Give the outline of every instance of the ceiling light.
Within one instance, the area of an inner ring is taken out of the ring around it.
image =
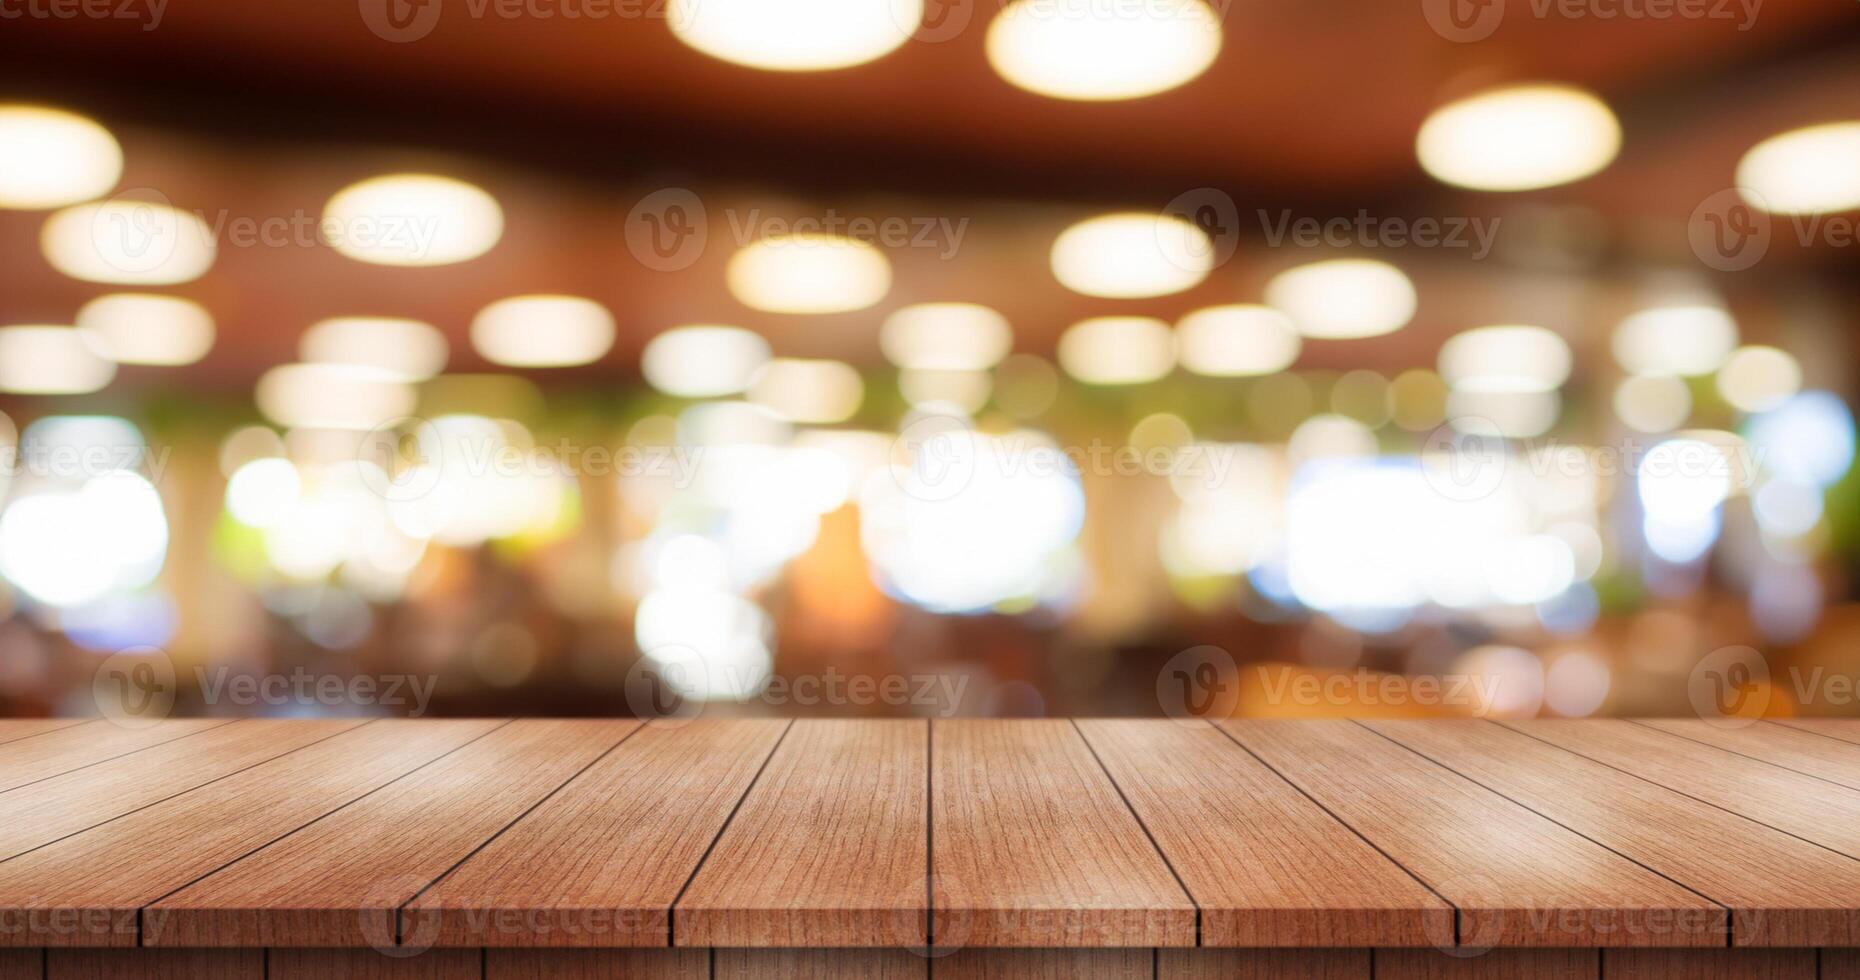
[[[1066,372],[1081,381],[1097,384],[1133,384],[1154,381],[1167,375],[1175,365],[1173,336],[1167,324],[1156,318],[1128,316],[1093,318],[1078,322],[1066,330],[1059,340],[1057,356]]]
[[[686,44],[712,57],[748,67],[777,71],[831,70],[860,64],[880,58],[899,47],[915,33],[923,17],[923,0],[786,0],[780,4],[764,0],[671,0],[667,18],[673,34]]]
[[[1860,208],[1860,122],[1842,122],[1815,126],[1786,132],[1759,143],[1744,156],[1736,169],[1736,184],[1753,204],[1775,213],[1809,213],[1845,211]]]
[[[471,342],[479,354],[493,363],[511,367],[534,368],[575,366],[594,362],[611,350],[615,337],[615,320],[605,308],[588,299],[558,295],[529,295],[509,298],[492,303],[478,313],[471,325]]]
[[[1199,76],[1213,63],[1223,41],[1218,15],[1202,0],[1154,0],[1144,3],[1108,3],[1103,0],[1017,0],[1001,10],[987,30],[986,49],[990,64],[1011,84],[1034,93],[1060,99],[1095,101],[1133,99],[1173,89]]]
[[[1220,377],[1263,375],[1283,370],[1297,360],[1303,342],[1293,323],[1282,313],[1265,306],[1238,304],[1206,308],[1192,312],[1181,319],[1176,326],[1177,349],[1183,368],[1198,374]]]
[[[358,261],[393,266],[434,266],[466,261],[482,255],[498,243],[504,228],[503,212],[494,197],[477,186],[448,177],[422,174],[395,174],[368,179],[342,189],[327,202],[320,231],[325,241],[339,252]]]
[[[117,142],[106,128],[83,116],[48,108],[14,104],[0,105],[0,208],[39,209],[60,207],[107,195],[121,177],[124,156]]]
[[[1423,169],[1446,184],[1486,191],[1521,191],[1564,184],[1591,175],[1611,163],[1619,149],[1621,137],[1620,125],[1606,104],[1585,90],[1559,85],[1523,85],[1489,91],[1457,101],[1436,110],[1421,126],[1416,149]]]
[[[1689,376],[1709,374],[1723,365],[1737,344],[1738,332],[1735,322],[1727,311],[1717,306],[1705,304],[1685,304],[1644,309],[1627,317],[1616,328],[1612,343],[1615,358],[1624,369],[1633,374],[1666,374]]]
[[[189,300],[171,296],[126,293],[101,296],[79,309],[75,323],[84,340],[100,355],[119,363],[172,366],[196,363],[210,351],[215,338],[215,323],[206,309]]]
[[[759,370],[748,391],[749,400],[790,422],[828,424],[844,421],[857,411],[863,396],[863,382],[855,369],[840,361],[780,358],[770,361]]]
[[[990,308],[973,303],[940,302],[911,305],[897,310],[884,321],[880,331],[880,345],[887,359],[899,367],[909,369],[955,371],[980,371],[993,367],[1010,352],[1013,340],[1012,330],[1004,316]]]
[[[759,335],[741,327],[714,325],[692,325],[674,328],[658,335],[648,342],[642,354],[642,371],[649,385],[663,393],[686,398],[704,398],[736,394],[745,390],[756,373],[770,358],[770,345]]]
[[[339,364],[298,364],[276,366],[262,375],[256,387],[255,400],[263,415],[281,426],[320,429],[369,430],[410,414],[417,403],[414,389],[397,376],[379,369]]]
[[[1559,387],[1569,377],[1573,358],[1568,344],[1556,333],[1542,327],[1523,325],[1506,325],[1477,328],[1460,333],[1443,344],[1438,359],[1439,372],[1453,388],[1505,391],[1548,391]]]
[[[1186,290],[1205,279],[1212,267],[1213,244],[1203,230],[1176,216],[1140,213],[1118,213],[1087,219],[1064,230],[1056,239],[1050,254],[1054,275],[1071,290],[1087,295],[1112,298],[1154,297]]]
[[[449,346],[443,334],[430,324],[413,319],[378,317],[341,317],[321,321],[311,326],[300,339],[299,356],[304,362],[342,364],[381,368],[410,381],[421,381],[437,375],[444,367],[449,355]]]
[[[115,376],[116,364],[94,352],[75,329],[66,326],[21,325],[0,327],[0,391],[18,394],[84,394],[103,389]]]
[[[1762,412],[1776,407],[1797,393],[1802,384],[1802,372],[1799,363],[1791,354],[1777,348],[1765,346],[1745,346],[1734,351],[1719,370],[1717,377],[1717,388],[1728,403],[1745,412]]]
[[[1375,336],[1392,332],[1406,325],[1413,318],[1418,300],[1413,284],[1400,269],[1380,261],[1364,259],[1334,259],[1303,265],[1278,274],[1266,285],[1265,296],[1268,304],[1290,317],[1304,336],[1321,339],[1345,339]]]
[[[725,277],[731,293],[746,306],[771,313],[820,314],[864,309],[880,301],[889,290],[892,278],[889,262],[880,250],[862,241],[830,234],[798,234],[760,240],[738,251],[729,261]]]
[[[85,281],[129,285],[172,285],[196,280],[213,265],[217,248],[213,231],[198,215],[155,202],[116,198],[108,201],[75,206],[56,212],[47,219],[41,233],[41,249],[52,266],[65,275]]]

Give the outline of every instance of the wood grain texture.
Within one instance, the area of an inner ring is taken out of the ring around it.
[[[1634,723],[1618,720],[1505,722],[1508,727],[1855,858],[1860,858],[1860,792]]]
[[[87,723],[85,719],[77,718],[47,718],[43,719],[0,719],[0,744],[36,736],[74,726]]]
[[[1256,754],[1460,909],[1457,944],[1468,946],[1724,945],[1725,909],[1351,721],[1298,722],[1224,721],[1223,726]],[[1454,945],[1456,937],[1442,936],[1436,945]]]
[[[1433,950],[1403,949],[1375,951],[1373,976],[1378,980],[1601,980],[1601,957],[1595,949],[1496,949],[1465,955]]]
[[[487,949],[484,980],[711,980],[710,951],[690,949],[637,950],[618,949]]]
[[[1824,737],[1860,744],[1860,719],[1770,719],[1767,723],[1820,735]]]
[[[1211,725],[1082,719],[1077,725],[1181,879],[1201,912],[1201,946],[1381,946],[1430,945],[1430,936],[1452,935],[1453,908]]]
[[[1366,949],[1333,949],[1311,950],[1277,949],[1198,949],[1196,950],[1159,950],[1156,975],[1158,980],[1298,980],[1372,980],[1372,952]]]
[[[134,945],[137,939],[137,910],[487,733],[502,723],[488,720],[424,721],[387,720],[364,725],[4,862],[0,862],[0,919],[19,927],[0,933],[0,946]]]
[[[429,920],[438,919],[435,943],[447,946],[666,946],[671,940],[670,907],[788,727],[782,720],[705,720],[680,723],[651,722],[436,884],[403,915],[402,933],[425,932]]]
[[[128,728],[101,721],[59,728],[31,738],[0,743],[0,793],[12,789],[230,723],[231,719],[193,719],[189,720],[165,720],[144,728]]]
[[[126,756],[42,780],[0,795],[0,861],[266,762],[363,725],[362,720],[252,720],[219,727]]]
[[[926,943],[928,832],[927,810],[928,722],[911,721],[799,720],[794,725],[674,909],[678,945],[767,947],[920,946]]]
[[[1148,949],[985,949],[967,948],[936,960],[932,971],[937,980],[1083,980],[1151,980],[1155,970],[1155,951]]]
[[[1683,950],[1620,949],[1603,951],[1603,971],[1608,980],[1817,980],[1817,956],[1814,950],[1795,949],[1755,950]]]
[[[892,949],[720,949],[715,952],[714,980],[927,980],[929,968],[925,959],[902,950]]]
[[[1736,727],[1723,727],[1698,719],[1649,719],[1637,723],[1688,739],[1852,788],[1860,790],[1860,745],[1822,736],[1811,732],[1762,722]]]
[[[265,952],[257,950],[52,949],[47,956],[47,980],[265,980]]]
[[[22,950],[0,950],[0,980],[43,980],[45,954],[42,950],[26,949]]]
[[[940,946],[1189,946],[1195,943],[1196,913],[1192,903],[1073,725],[1063,720],[942,721],[933,724],[933,940]]]
[[[1486,721],[1389,721],[1363,724],[1443,765],[1732,909],[1736,945],[1799,946],[1860,944],[1860,878],[1860,862]]]
[[[1860,980],[1860,949],[1824,949],[1818,951],[1820,980]]]
[[[320,949],[284,948],[270,950],[266,964],[266,980],[427,980],[480,980],[483,973],[482,952],[478,950],[427,950],[416,955],[390,955],[371,949]]]
[[[222,869],[151,906],[144,913],[143,945],[304,947],[394,945],[400,907],[638,727],[639,721],[518,720],[498,729],[348,807]]]

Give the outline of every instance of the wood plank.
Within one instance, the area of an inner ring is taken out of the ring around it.
[[[938,946],[1192,946],[1196,940],[1196,909],[1071,722],[1060,720],[964,720],[932,725],[933,939]]]
[[[1719,727],[1698,719],[1649,719],[1636,722],[1688,739],[1855,789],[1860,789],[1860,745],[1826,737],[1806,731],[1761,722],[1743,727]]]
[[[1686,950],[1616,949],[1603,952],[1603,971],[1608,980],[1817,980],[1817,955],[1813,949],[1736,950]]]
[[[188,791],[358,727],[366,722],[356,719],[254,720],[237,722],[73,772],[64,773],[0,795],[0,861]]]
[[[128,728],[101,721],[61,728],[30,738],[0,744],[0,793],[12,789],[230,723],[231,719],[177,719],[160,721],[149,727]]]
[[[1855,858],[1860,858],[1860,792],[1619,719],[1578,721],[1505,722],[1508,727]]]
[[[1799,946],[1860,944],[1860,878],[1860,862],[1505,728],[1483,721],[1364,721],[1367,726],[1440,764],[1733,909],[1735,945]]]
[[[1796,718],[1792,719],[1770,719],[1767,723],[1816,734],[1829,738],[1860,744],[1860,719],[1831,719]]]
[[[1598,980],[1603,975],[1597,949],[1567,949],[1495,949],[1472,955],[1457,955],[1453,952],[1411,949],[1375,951],[1373,976],[1378,980]]]
[[[1860,949],[1823,949],[1818,951],[1820,980],[1860,980]]]
[[[0,946],[135,945],[138,909],[487,733],[502,723],[489,720],[383,720],[351,730],[41,848],[0,863],[0,919],[9,916],[23,928],[0,934]]]
[[[1372,980],[1372,952],[1367,949],[1213,949],[1175,950],[1158,950],[1157,980],[1285,980],[1292,977],[1301,980]]]
[[[791,730],[674,909],[676,941],[681,946],[760,947],[923,946],[926,942],[928,835],[927,811],[928,727],[927,721],[799,720]]]
[[[1153,980],[1156,951],[1149,949],[986,949],[966,948],[935,961],[934,976],[940,980],[1096,980]]]
[[[343,980],[479,980],[483,975],[483,952],[479,950],[427,950],[412,956],[388,955],[373,949],[319,949],[285,948],[268,951],[265,980],[328,980],[333,977]]]
[[[77,718],[43,718],[41,719],[0,719],[0,744],[31,737],[87,723],[87,719]]]
[[[484,980],[711,980],[710,951],[689,949],[636,950],[618,949],[487,949]]]
[[[715,952],[714,980],[927,980],[929,968],[925,959],[900,949],[842,949],[720,949]]]
[[[0,950],[0,980],[44,980],[44,951],[35,949],[24,949],[20,950]]]
[[[1182,880],[1201,913],[1201,946],[1394,946],[1431,944],[1431,936],[1452,935],[1453,908],[1210,724],[1157,720],[1081,720],[1077,725]]]
[[[144,910],[142,943],[146,946],[394,946],[400,907],[641,725],[636,720],[517,720],[321,821],[247,856]]]
[[[427,935],[427,917],[437,917],[436,944],[448,946],[665,946],[671,942],[670,908],[789,725],[781,720],[700,720],[684,723],[652,722],[452,872],[403,912],[402,934]]]
[[[1727,914],[1723,908],[1349,720],[1327,721],[1233,721],[1221,723],[1237,739],[1459,909],[1458,946],[1723,945]],[[1703,925],[1672,926],[1681,921]]]
[[[265,953],[258,950],[151,950],[129,949],[53,949],[48,952],[46,980],[263,980],[265,973]]]

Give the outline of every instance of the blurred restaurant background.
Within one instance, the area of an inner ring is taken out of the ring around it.
[[[175,680],[174,713],[633,714],[675,696],[723,713],[874,715],[1627,715],[1697,711],[1701,665],[1770,714],[1860,715],[1851,679],[1860,674],[1860,488],[1853,473],[1860,267],[1860,5],[1822,2],[1034,0],[406,0],[21,3],[0,27],[0,715],[106,712],[100,665],[147,664]],[[420,702],[345,687],[233,695],[233,678],[416,678]]]

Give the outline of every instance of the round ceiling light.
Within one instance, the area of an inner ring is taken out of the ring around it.
[[[1414,317],[1418,298],[1413,284],[1401,270],[1385,262],[1366,259],[1332,259],[1295,267],[1278,274],[1265,286],[1266,303],[1290,317],[1305,337],[1321,339],[1353,339],[1388,334],[1406,325]]]
[[[1146,298],[1179,292],[1204,281],[1213,266],[1213,243],[1202,229],[1176,216],[1141,213],[1115,213],[1091,218],[1068,227],[1056,238],[1050,254],[1052,270],[1061,283],[1080,294],[1109,298]]]
[[[1448,104],[1434,112],[1421,126],[1416,145],[1420,164],[1431,175],[1449,185],[1484,191],[1522,191],[1564,184],[1596,173],[1612,161],[1620,148],[1621,128],[1610,108],[1596,96],[1580,89],[1558,85],[1521,85],[1489,91]]]
[[[1203,0],[1151,0],[1139,3],[1120,3],[1101,0],[1016,0],[1001,10],[989,27],[986,39],[986,53],[995,70],[1016,87],[1052,98],[1083,101],[1107,101],[1139,98],[1176,88],[1199,76],[1213,63],[1223,43],[1220,19]]]
[[[892,278],[890,264],[882,252],[866,242],[830,234],[798,234],[761,240],[748,245],[731,257],[726,270],[727,285],[733,295],[748,307],[769,312],[799,314],[819,314],[860,310],[879,302],[890,289]]]
[[[0,104],[0,208],[39,209],[60,207],[100,197],[115,187],[121,176],[124,161],[121,148],[109,131],[90,119],[65,111],[29,105]]]
[[[770,71],[810,71],[838,69],[873,61],[900,47],[915,33],[923,17],[923,0],[785,0],[779,4],[763,0],[671,0],[667,18],[673,34],[690,47],[723,61]]]
[[[338,191],[326,205],[320,230],[325,242],[342,254],[359,261],[392,266],[436,266],[471,260],[490,250],[503,235],[504,215],[496,199],[479,187],[453,178],[423,174],[394,174],[364,180]]]
[[[1860,208],[1860,122],[1842,122],[1815,126],[1782,133],[1758,144],[1743,157],[1736,169],[1736,183],[1755,204],[1771,212],[1796,214],[1838,212]]]
[[[210,351],[215,338],[215,324],[208,311],[195,302],[182,298],[162,295],[123,293],[99,297],[80,308],[75,323],[84,340],[100,355],[119,363],[168,366],[196,363]]]
[[[472,346],[489,361],[509,367],[530,368],[568,367],[592,363],[605,355],[614,343],[616,333],[614,317],[600,304],[580,297],[556,295],[526,295],[493,302],[478,313],[470,327]]]

